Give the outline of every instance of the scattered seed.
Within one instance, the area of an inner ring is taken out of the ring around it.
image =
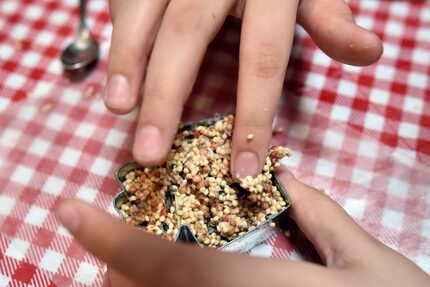
[[[251,133],[247,135],[247,139],[248,141],[252,141],[254,138],[254,134]]]
[[[16,50],[21,50],[23,49],[23,45],[22,41],[18,40],[15,40],[15,46]]]
[[[46,103],[41,107],[43,108],[41,108],[43,112],[47,112],[51,110],[53,108],[53,104],[51,103]]]
[[[276,225],[274,222],[271,222],[270,221],[269,226],[273,228],[277,226]]]
[[[291,235],[291,231],[288,230],[287,229],[284,233],[287,238],[289,238]]]
[[[272,135],[273,133],[274,135],[283,133],[284,129],[283,127],[277,126],[278,127],[274,127],[272,131]]]
[[[93,96],[94,92],[94,88],[93,86],[89,86],[85,89],[84,93],[84,97],[89,97]]]

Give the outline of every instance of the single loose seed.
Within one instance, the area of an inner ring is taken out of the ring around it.
[[[252,141],[254,138],[254,134],[251,133],[247,135],[247,139],[248,141]]]

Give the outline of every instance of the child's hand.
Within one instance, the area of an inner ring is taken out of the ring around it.
[[[337,204],[319,191],[298,181],[288,171],[283,171],[280,176],[282,182],[288,191],[292,201],[291,215],[308,238],[314,244],[326,266],[303,262],[296,262],[257,258],[233,253],[218,252],[211,249],[171,242],[165,240],[114,219],[98,209],[74,200],[68,200],[62,203],[58,210],[58,217],[64,225],[86,249],[108,264],[113,286],[206,286],[210,287],[229,286],[397,286],[430,286],[430,278],[414,264],[403,256],[377,241],[366,232]]]
[[[382,52],[382,46],[376,35],[355,25],[351,12],[344,0],[219,0],[215,1],[199,0],[126,0],[110,0],[110,7],[113,24],[113,32],[108,71],[108,80],[105,98],[106,106],[115,113],[124,114],[133,109],[137,103],[142,79],[146,77],[140,114],[133,150],[135,159],[145,165],[159,164],[166,158],[178,126],[184,104],[191,91],[208,44],[214,38],[228,14],[243,18],[239,62],[238,98],[236,112],[236,122],[233,143],[231,171],[234,176],[255,175],[261,171],[270,141],[272,124],[280,96],[291,48],[296,20],[306,29],[320,48],[334,59],[353,65],[367,65],[377,60]],[[253,133],[255,138],[251,141],[247,141],[247,135]]]

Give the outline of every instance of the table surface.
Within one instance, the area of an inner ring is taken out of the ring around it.
[[[91,30],[101,43],[102,57],[95,72],[81,82],[71,83],[63,77],[59,56],[63,47],[73,38],[78,18],[77,1],[2,0],[0,6],[0,286],[100,286],[104,270],[103,264],[80,248],[67,231],[59,225],[54,214],[55,206],[64,198],[80,198],[112,213],[111,199],[119,188],[113,177],[120,164],[132,158],[130,151],[137,112],[121,117],[110,114],[105,108],[100,96],[105,81],[106,57],[110,39],[111,27],[106,0],[91,0],[88,4]],[[430,1],[398,1],[350,0],[350,5],[359,24],[376,32],[383,39],[385,51],[378,63],[364,68],[351,67],[333,61],[323,54],[301,28],[297,28],[293,50],[275,125],[284,128],[284,132],[274,137],[273,142],[290,146],[295,152],[294,157],[283,162],[303,181],[326,190],[365,229],[389,246],[404,254],[430,274]],[[234,111],[240,22],[229,19],[209,49],[194,90],[184,110],[184,120],[188,121],[210,117],[215,112],[225,113]],[[287,238],[282,231],[249,252],[254,255],[296,260],[315,260],[316,254],[304,237],[293,225],[289,225],[291,236]]]

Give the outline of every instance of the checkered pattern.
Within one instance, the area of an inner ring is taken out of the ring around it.
[[[73,38],[77,21],[77,1],[2,0],[0,6],[0,168],[0,286],[74,286],[101,285],[104,267],[102,263],[81,249],[66,230],[59,225],[53,213],[58,202],[65,198],[76,197],[91,203],[100,208],[111,211],[111,200],[118,188],[113,176],[117,167],[131,158],[130,151],[137,112],[123,117],[111,115],[97,96],[103,88],[106,64],[106,54],[111,30],[106,0],[89,0],[90,25],[95,36],[102,44],[102,59],[96,71],[82,83],[69,83],[62,77],[59,55],[63,46]],[[346,66],[332,61],[317,48],[303,30],[298,28],[276,125],[284,127],[286,133],[275,136],[274,141],[294,148],[295,156],[285,162],[302,180],[328,191],[365,229],[391,247],[400,251],[430,274],[430,116],[424,112],[430,110],[430,2],[351,0],[350,4],[359,24],[375,31],[384,40],[385,52],[378,64],[362,68]],[[212,116],[214,112],[233,112],[240,22],[229,20],[211,46],[192,95],[186,106],[184,120],[194,120]],[[282,232],[251,251],[251,255],[316,261],[318,257],[315,251],[293,223],[286,223],[291,235],[288,239]],[[94,91],[93,95],[87,96],[90,89]]]

